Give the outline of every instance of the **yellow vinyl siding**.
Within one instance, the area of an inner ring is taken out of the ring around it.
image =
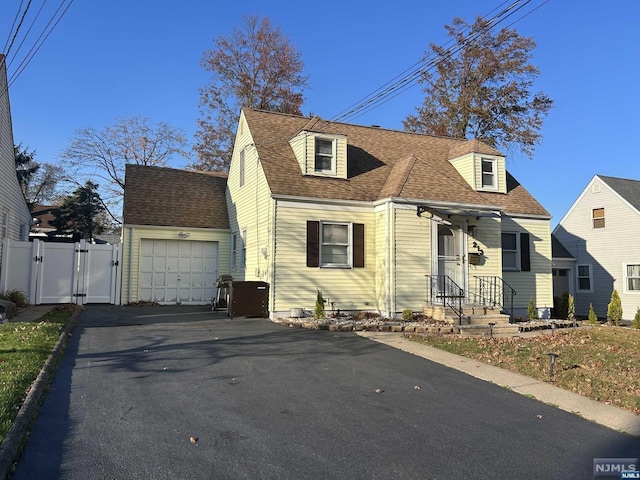
[[[476,227],[476,236],[467,235],[467,249],[468,253],[477,253],[478,249],[473,246],[474,241],[483,252],[480,264],[476,265],[468,264],[469,272],[469,284],[471,289],[474,284],[474,276],[493,276],[502,277],[502,271],[501,229],[501,221],[499,217],[494,218],[487,218],[473,219],[473,223]]]
[[[373,208],[368,212],[350,211],[316,208],[300,208],[296,206],[278,204],[276,208],[276,217],[275,228],[277,244],[275,253],[276,269],[274,273],[275,294],[273,311],[285,312],[293,308],[302,308],[313,311],[317,293],[317,288],[321,290],[325,299],[335,302],[335,308],[342,310],[372,310],[376,309],[375,288],[375,260],[374,219]],[[360,223],[365,224],[365,268],[322,268],[306,266],[306,254],[307,248],[306,221],[328,221]]]
[[[205,241],[218,243],[218,251],[217,255],[218,263],[218,275],[228,274],[230,262],[230,235],[228,231],[197,228],[174,227],[124,226],[123,231],[123,261],[121,300],[122,304],[138,301],[138,291],[140,267],[139,263],[141,243],[143,239],[179,240],[178,232],[188,231],[190,236],[182,241]]]
[[[529,303],[530,298],[534,298],[536,308],[553,307],[553,287],[551,271],[551,247],[550,224],[549,220],[526,219],[520,218],[504,217],[502,221],[502,231],[514,233],[529,233],[530,249],[530,262],[531,270],[527,272],[519,271],[503,271],[503,278],[516,292],[515,303],[514,307],[518,309],[526,309]]]
[[[421,310],[426,298],[426,277],[430,272],[431,268],[430,219],[417,217],[415,205],[408,208],[394,208],[394,254],[395,258],[393,262],[395,273],[395,303],[392,307],[392,311],[398,313],[407,308],[417,311]]]
[[[303,175],[307,175],[307,150],[308,136],[307,132],[301,132],[290,140],[289,143],[300,166],[301,172]]]
[[[323,134],[312,132],[302,131],[290,140],[289,143],[297,160],[303,175],[311,175],[328,176],[347,179],[347,146],[346,137],[334,134]],[[315,171],[315,138],[331,140],[334,142],[335,164],[335,175],[324,174]]]
[[[257,280],[270,282],[271,271],[273,202],[258,155],[248,127],[239,131],[229,173],[226,196],[227,200],[227,207],[231,232],[238,235],[236,269],[231,272],[234,280]],[[240,260],[242,248],[241,235],[244,230],[246,234],[245,243],[246,263],[243,267]],[[240,187],[240,167],[239,156],[244,149],[244,184]],[[231,269],[231,258],[229,266]]]
[[[474,178],[475,178],[474,169],[474,158],[473,154],[469,154],[449,161],[456,169],[468,184],[474,188],[477,189]]]

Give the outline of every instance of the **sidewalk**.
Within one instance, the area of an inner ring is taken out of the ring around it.
[[[519,394],[531,396],[538,400],[617,431],[623,432],[640,437],[640,417],[632,412],[610,405],[604,404],[544,382],[537,380],[471,359],[457,355],[412,341],[404,338],[402,333],[372,332],[357,332],[357,334],[370,339],[455,369],[481,379],[509,389]]]
[[[58,305],[33,305],[20,310],[14,317],[8,320],[8,322],[28,322],[36,320],[50,311]]]

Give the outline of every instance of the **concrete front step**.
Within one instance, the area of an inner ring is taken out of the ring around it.
[[[519,326],[515,324],[497,324],[492,327],[487,324],[476,324],[472,325],[462,325],[458,328],[461,336],[479,336],[502,335],[514,335],[519,333]]]

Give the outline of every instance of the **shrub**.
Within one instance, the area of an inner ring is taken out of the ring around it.
[[[568,291],[565,291],[562,295],[558,313],[558,317],[561,319],[569,318],[569,299],[570,295]]]
[[[413,320],[413,312],[412,310],[407,308],[402,311],[402,319],[405,321],[409,321]]]
[[[13,290],[6,291],[0,295],[0,299],[1,299],[13,302],[18,308],[23,308],[29,305],[25,293],[20,290],[15,289]]]
[[[621,300],[616,289],[612,293],[610,302],[608,305],[607,314],[608,320],[610,325],[614,325],[619,326],[623,313],[621,302]]]
[[[324,300],[322,293],[318,288],[317,293],[317,297],[315,305],[314,316],[315,319],[321,319],[325,317],[325,313]]]
[[[574,298],[572,295],[568,295],[568,301],[567,318],[568,320],[573,321],[575,320],[575,305]]]
[[[535,306],[533,297],[531,297],[530,300],[528,307],[528,318],[531,320],[539,319],[538,318],[537,310]]]
[[[640,307],[638,307],[632,323],[632,327],[636,329],[640,329]]]
[[[589,311],[588,316],[588,323],[594,325],[599,323],[598,318],[593,308],[592,303],[590,303]]]

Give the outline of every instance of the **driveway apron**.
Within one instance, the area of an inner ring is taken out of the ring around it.
[[[294,329],[262,319],[228,318],[205,307],[139,307],[89,306],[81,315],[13,477],[17,479],[433,479],[470,478],[591,479],[594,458],[635,457],[640,450],[640,440],[591,423],[576,416],[451,369],[350,333]]]

